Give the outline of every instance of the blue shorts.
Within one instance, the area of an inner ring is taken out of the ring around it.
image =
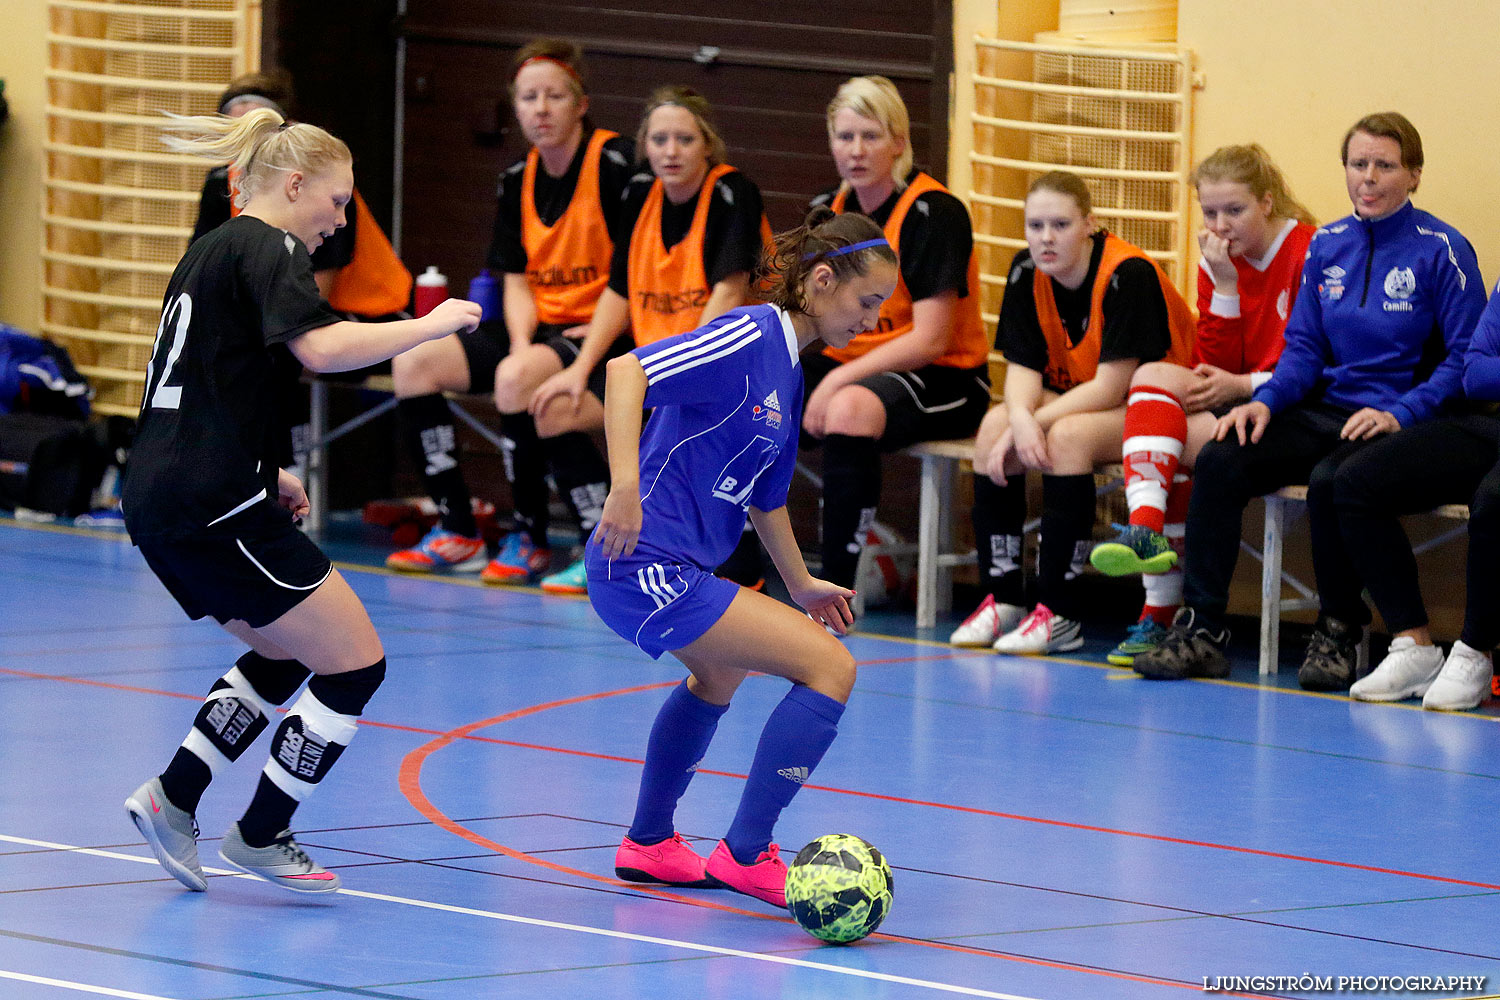
[[[694,566],[671,561],[656,561],[638,550],[631,556],[608,561],[591,539],[585,551],[589,598],[597,614],[610,628],[653,658],[688,645],[702,636],[724,615],[740,587]]]

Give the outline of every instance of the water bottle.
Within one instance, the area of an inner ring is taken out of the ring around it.
[[[481,320],[488,321],[497,317],[501,307],[499,283],[488,269],[482,269],[470,282],[467,296],[468,300],[479,304],[482,310]]]
[[[418,317],[425,315],[448,297],[448,282],[446,276],[439,271],[436,265],[427,266],[426,271],[415,279],[414,315]]]

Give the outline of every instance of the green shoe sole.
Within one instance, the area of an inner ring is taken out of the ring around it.
[[[1173,568],[1177,561],[1176,551],[1166,551],[1143,561],[1130,546],[1114,542],[1105,542],[1094,547],[1090,554],[1090,563],[1103,574],[1113,577],[1119,577],[1137,574],[1161,574]]]

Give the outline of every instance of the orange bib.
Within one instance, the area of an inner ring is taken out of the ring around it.
[[[953,326],[946,351],[932,363],[961,370],[986,364],[990,344],[980,316],[979,295],[980,287],[977,259],[971,250],[967,271],[968,295],[956,301]],[[913,327],[912,297],[898,269],[898,281],[895,290],[882,306],[877,327],[873,332],[859,334],[843,349],[825,348],[823,353],[841,363],[860,357],[874,348],[910,331]],[[918,173],[902,194],[883,228],[885,238],[900,259],[899,237],[902,225],[915,199],[928,191],[946,191],[945,187],[925,173]],[[835,213],[844,213],[848,190],[836,194],[831,206]]]
[[[1090,311],[1086,333],[1076,346],[1072,345],[1057,309],[1050,278],[1036,268],[1033,275],[1033,291],[1038,320],[1048,347],[1048,366],[1045,376],[1046,383],[1063,391],[1093,379],[1098,366],[1104,321],[1103,299],[1113,273],[1123,261],[1134,258],[1150,260],[1146,252],[1107,232],[1100,263],[1092,288]],[[1151,260],[1167,306],[1170,334],[1170,344],[1165,360],[1181,365],[1189,364],[1194,321],[1190,307],[1157,264]]]
[[[704,248],[708,213],[711,206],[714,186],[720,178],[736,169],[722,163],[708,171],[702,183],[689,232],[669,251],[662,242],[662,212],[665,196],[663,183],[658,179],[652,184],[633,230],[629,250],[627,277],[632,331],[638,347],[696,328],[712,294],[704,264]],[[771,245],[770,225],[762,214],[761,231],[763,246]]]
[[[608,281],[613,246],[600,205],[599,163],[604,143],[617,134],[598,128],[588,143],[573,196],[562,216],[551,227],[543,225],[535,209],[535,180],[540,158],[536,148],[528,152],[521,191],[522,241],[528,260],[526,277],[535,301],[538,322],[569,327],[587,322]]]

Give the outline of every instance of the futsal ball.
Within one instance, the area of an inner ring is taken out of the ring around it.
[[[893,879],[890,867],[878,849],[857,836],[842,834],[821,836],[803,848],[789,867],[785,891],[788,908],[795,920],[811,935],[823,941],[845,943],[862,939],[877,929],[889,912],[893,898]]]
[[[912,574],[913,568],[910,557],[882,554],[860,560],[858,577],[853,588],[864,598],[866,607],[885,606],[902,595],[906,582]],[[890,546],[899,544],[900,539],[884,525],[875,524],[865,533],[865,546],[883,545]]]

